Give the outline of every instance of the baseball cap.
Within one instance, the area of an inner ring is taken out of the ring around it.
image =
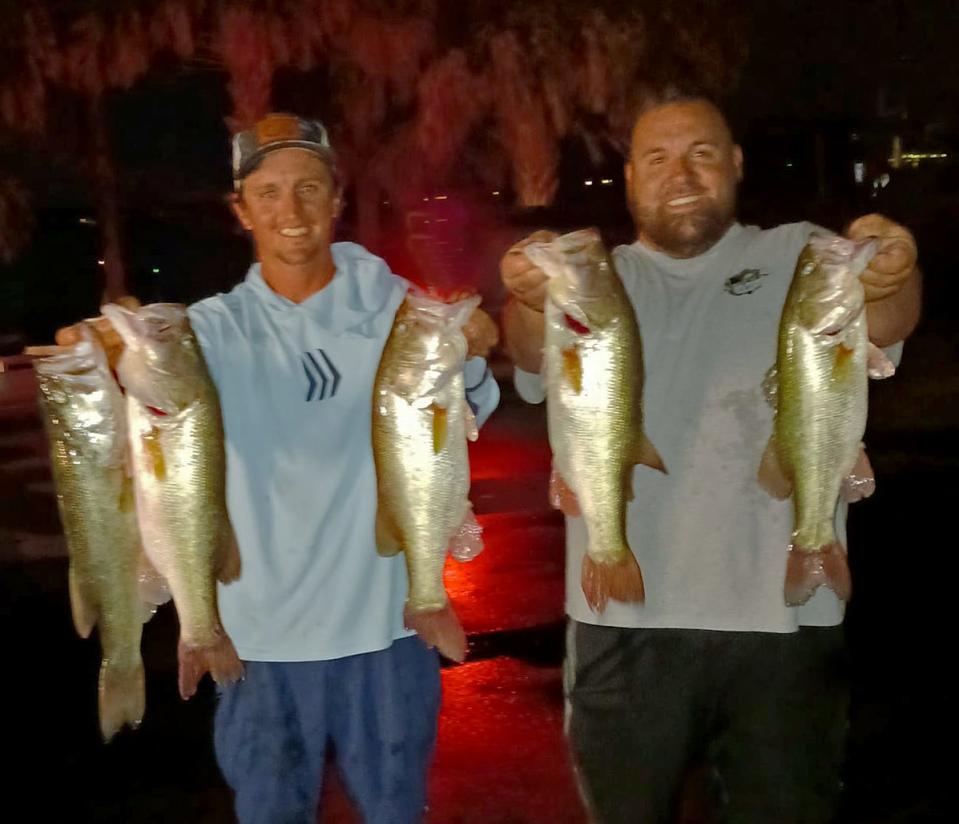
[[[236,134],[233,139],[232,169],[235,188],[239,188],[241,182],[259,163],[268,152],[284,148],[301,148],[311,151],[327,162],[336,180],[339,179],[335,156],[326,130],[321,122],[282,113],[270,113],[248,129]]]

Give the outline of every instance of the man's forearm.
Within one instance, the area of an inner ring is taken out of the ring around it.
[[[504,308],[502,313],[506,349],[515,366],[527,372],[540,373],[544,338],[544,314],[528,307],[511,297]]]
[[[870,340],[879,347],[884,347],[906,339],[915,328],[919,320],[921,308],[921,274],[917,266],[910,279],[893,295],[866,304],[867,321]]]

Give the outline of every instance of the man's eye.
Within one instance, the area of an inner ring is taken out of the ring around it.
[[[259,197],[263,199],[272,199],[276,197],[276,190],[264,190],[259,193]]]

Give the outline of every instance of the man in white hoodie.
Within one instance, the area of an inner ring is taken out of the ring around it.
[[[222,621],[246,667],[245,680],[220,690],[215,722],[215,749],[223,775],[233,790],[240,824],[314,824],[327,751],[331,743],[346,787],[367,823],[412,824],[424,815],[427,774],[435,739],[440,687],[438,656],[402,623],[407,580],[403,556],[380,557],[375,544],[376,482],[371,441],[372,389],[380,355],[408,285],[381,260],[357,244],[331,242],[344,197],[335,158],[322,124],[275,113],[234,138],[234,212],[253,239],[257,259],[236,289],[190,306],[189,316],[220,397],[226,439],[228,508],[243,559],[241,579],[218,590]],[[465,328],[471,356],[465,365],[467,396],[481,425],[497,405],[500,393],[484,359],[497,337],[495,325],[479,309]],[[109,347],[120,345],[115,332],[99,324]],[[60,343],[71,342],[73,327],[57,335]]]

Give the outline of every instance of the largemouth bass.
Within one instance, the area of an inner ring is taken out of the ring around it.
[[[783,592],[787,604],[798,605],[808,600],[820,585],[826,585],[845,601],[851,594],[851,581],[845,550],[835,534],[836,509],[841,495],[849,502],[870,495],[874,488],[873,472],[861,444],[867,421],[868,377],[886,377],[894,371],[886,356],[867,339],[864,290],[859,278],[877,249],[875,241],[858,243],[835,236],[814,234],[800,255],[781,318],[776,364],[765,389],[776,409],[773,433],[760,466],[759,481],[774,496],[783,499],[793,495],[795,524]]]
[[[467,439],[477,439],[475,419],[466,401],[463,374],[467,343],[461,329],[481,300],[478,296],[449,304],[411,293],[398,311],[378,369],[373,397],[373,445],[378,484],[377,544],[382,555],[404,551],[408,571],[409,593],[404,616],[407,625],[450,660],[463,661],[466,653],[466,636],[448,598],[442,577],[448,550],[457,555],[475,555],[481,548],[480,530],[468,499],[470,480]]]
[[[69,589],[74,625],[80,637],[88,638],[94,626],[98,627],[102,656],[99,680],[99,721],[104,740],[110,740],[124,725],[139,726],[145,710],[144,670],[141,655],[141,628],[163,596],[155,596],[149,604],[140,581],[149,577],[144,565],[127,456],[127,427],[123,396],[111,374],[105,354],[91,335],[71,347],[50,347],[50,355],[34,362],[39,388],[40,406],[49,443],[58,506],[69,552]]]
[[[583,516],[588,537],[588,550],[582,566],[582,589],[592,610],[603,611],[609,599],[642,603],[646,595],[640,567],[626,537],[626,507],[632,496],[632,473],[638,463],[666,472],[662,460],[643,430],[642,394],[644,377],[641,338],[634,310],[597,231],[580,230],[547,242],[526,245],[525,254],[548,275],[544,351],[549,439],[553,455],[553,471],[550,483],[552,503],[571,517]]]
[[[221,625],[217,604],[217,580],[227,583],[240,576],[239,552],[227,513],[224,440],[218,397],[183,306],[157,303],[133,311],[109,304],[102,310],[126,344],[116,369],[127,396],[127,414],[138,516],[144,547],[151,561],[168,582],[180,621],[179,662],[179,691],[184,698],[190,697],[206,671],[221,685],[240,679],[244,670],[232,643]]]

